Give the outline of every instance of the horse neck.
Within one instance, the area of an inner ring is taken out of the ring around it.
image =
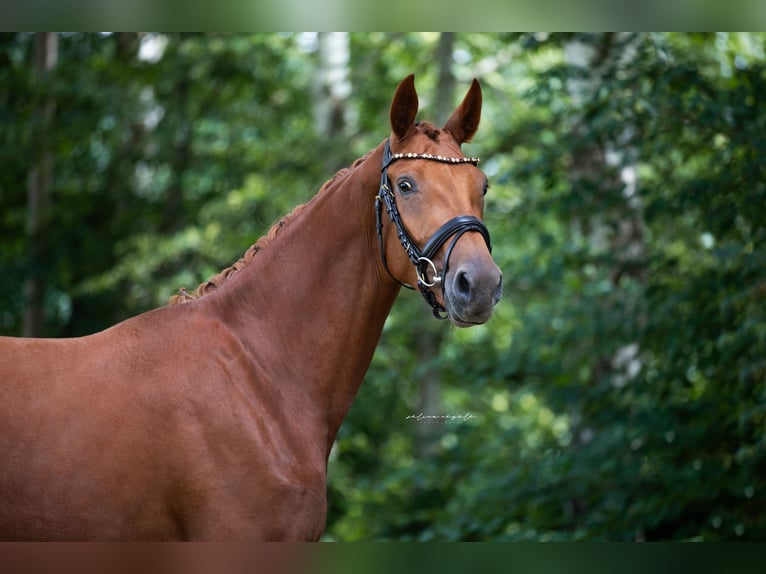
[[[363,161],[312,200],[298,217],[283,228],[270,244],[224,286],[211,295],[211,302],[250,353],[261,362],[274,361],[271,380],[252,382],[259,385],[297,385],[302,396],[310,397],[319,420],[327,421],[328,452],[336,433],[356,394],[369,365],[387,316],[399,290],[382,269],[375,228],[374,201],[379,183],[382,149],[380,145]]]

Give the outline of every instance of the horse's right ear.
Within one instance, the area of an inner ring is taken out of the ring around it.
[[[404,139],[414,127],[414,122],[418,109],[419,102],[414,83],[414,73],[404,79],[399,85],[393,98],[390,113],[390,121],[393,132],[399,140]]]

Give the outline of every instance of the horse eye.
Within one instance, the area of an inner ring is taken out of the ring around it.
[[[485,181],[483,189],[483,194],[485,197],[487,193],[490,186],[489,183]]]
[[[408,194],[414,192],[416,189],[414,182],[407,178],[403,177],[397,181],[397,185],[399,190],[402,194]]]

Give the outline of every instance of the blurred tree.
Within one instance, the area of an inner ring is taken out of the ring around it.
[[[347,100],[351,91],[351,86],[348,79],[349,73],[348,65],[349,61],[349,42],[348,33],[342,32],[325,33],[317,33],[318,55],[318,65],[316,69],[314,100],[314,109],[316,129],[320,136],[327,138],[341,134],[348,129],[348,121]]]
[[[42,94],[34,118],[34,140],[36,155],[29,172],[26,217],[26,231],[29,242],[29,257],[28,274],[24,284],[24,312],[22,334],[27,337],[39,337],[43,335],[44,319],[44,300],[48,262],[47,229],[50,223],[50,199],[54,168],[50,138],[55,107],[55,103],[50,93],[41,88],[38,93]],[[34,78],[40,87],[49,82],[58,57],[58,37],[56,33],[34,33],[33,64]]]
[[[406,539],[762,539],[765,514],[756,511],[765,446],[749,433],[763,423],[762,395],[745,393],[762,375],[763,313],[752,306],[764,277],[752,264],[761,260],[751,239],[764,231],[739,212],[744,204],[760,214],[761,185],[735,184],[741,172],[760,182],[759,163],[747,164],[752,144],[758,150],[763,110],[756,109],[764,38],[673,35],[533,35],[514,36],[508,47],[485,36],[462,38],[454,54],[465,66],[487,69],[484,81],[487,104],[481,135],[490,147],[483,165],[493,181],[487,211],[497,250],[514,308],[502,309],[486,329],[449,334],[439,353],[447,405],[480,413],[477,421],[448,429],[443,438],[444,452],[433,461],[414,459],[404,434],[391,423],[384,430],[368,424],[369,437],[387,431],[389,439],[376,450],[391,462],[344,477],[351,501],[331,531],[343,539],[389,538]],[[566,46],[581,42],[598,65],[576,66],[566,63]],[[732,234],[745,237],[740,250],[718,248],[720,237]],[[354,409],[384,402],[365,386]],[[574,98],[566,88],[573,82],[588,85],[588,97]],[[374,362],[369,379],[377,386],[386,378]],[[709,190],[713,212],[699,202]],[[349,416],[349,428],[360,429],[362,422]],[[747,126],[732,123],[739,117],[751,118]],[[738,355],[739,368],[728,360]],[[348,449],[366,444],[357,439]]]

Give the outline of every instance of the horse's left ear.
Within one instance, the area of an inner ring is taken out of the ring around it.
[[[482,102],[482,92],[479,82],[474,78],[472,83],[463,101],[453,112],[444,126],[444,130],[451,133],[458,143],[469,142],[477,131],[480,121]]]

